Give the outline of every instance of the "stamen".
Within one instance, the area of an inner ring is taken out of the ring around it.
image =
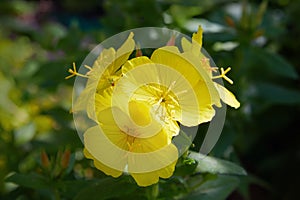
[[[181,91],[176,93],[177,96],[184,94],[188,92],[188,90],[183,90]]]
[[[233,81],[225,75],[232,69],[229,67],[224,71],[223,67],[222,69],[221,67],[221,74],[217,76],[212,77],[212,79],[223,78],[231,84],[233,84]]]
[[[152,85],[148,84],[146,85],[148,86],[152,89],[160,93],[162,93],[164,91]]]
[[[167,89],[166,93],[165,91],[162,97],[163,99],[167,97],[174,86],[175,86],[176,82],[177,81],[173,81]]]
[[[90,66],[86,65],[84,65],[84,67],[90,70],[91,72],[92,70],[92,68]]]
[[[204,66],[206,70],[213,72],[217,72],[217,69],[219,68],[215,67],[211,67],[209,63],[209,59],[205,57],[201,59],[201,62],[203,66]]]
[[[80,74],[77,72],[75,63],[73,61],[73,69],[69,69],[68,72],[72,75],[70,75],[64,78],[67,79],[68,79],[75,76],[81,76],[79,77],[90,78],[86,75]]]
[[[174,103],[179,106],[179,104],[175,97],[171,96],[173,95],[168,95],[168,96],[172,101]]]
[[[217,69],[219,68],[215,67],[209,67],[209,70],[215,72],[217,72]]]
[[[132,146],[128,141],[126,142],[129,149],[130,151]]]

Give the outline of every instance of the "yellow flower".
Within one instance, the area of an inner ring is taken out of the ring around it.
[[[150,111],[150,106],[143,102],[131,101],[129,104],[129,116],[116,107],[109,108],[101,111],[98,116],[99,121],[99,125],[91,128],[86,131],[84,135],[84,141],[85,149],[84,153],[87,158],[93,159],[96,168],[111,176],[116,177],[120,176],[126,170],[135,180],[139,186],[148,186],[157,183],[160,177],[163,178],[168,178],[173,174],[178,155],[177,149],[171,142],[171,138],[165,128],[161,127],[160,130],[153,134],[151,129],[146,130],[147,125],[153,120]]]
[[[173,46],[167,46],[154,51],[150,59],[144,56],[132,59],[125,63],[122,68],[123,76],[120,80],[114,92],[114,96],[119,97],[114,101],[121,107],[122,102],[126,102],[130,99],[147,102],[152,106],[152,110],[159,121],[163,122],[165,126],[169,127],[172,136],[177,135],[179,130],[177,121],[186,126],[195,126],[201,123],[210,121],[215,114],[214,105],[220,106],[219,95],[210,78],[202,68],[197,69],[190,60],[186,59],[185,55],[181,54],[177,48]]]
[[[186,38],[182,38],[182,46],[183,50],[187,56],[186,57],[191,59],[195,61],[195,64],[201,66],[207,73],[211,79],[223,78],[230,83],[233,84],[233,81],[226,76],[226,73],[232,68],[227,68],[225,71],[222,67],[221,70],[221,74],[218,76],[213,76],[212,73],[213,71],[216,72],[217,67],[211,67],[210,64],[209,59],[201,52],[202,44],[202,35],[203,31],[200,25],[197,32],[198,33],[194,33],[192,39],[192,43],[187,40]],[[236,108],[240,107],[240,104],[235,97],[231,92],[221,85],[215,82],[214,81],[214,85],[217,90],[222,101],[232,107]]]
[[[110,107],[110,99],[112,91],[114,87],[121,75],[120,68],[128,59],[135,47],[135,43],[133,39],[134,34],[130,33],[127,39],[121,47],[117,51],[113,48],[103,49],[101,53],[97,58],[94,63],[92,67],[86,66],[90,71],[84,76],[88,78],[86,86],[84,90],[83,90],[73,106],[73,112],[81,111],[82,110],[86,110],[89,117],[96,121],[96,117],[97,113],[106,108]]]
[[[179,124],[186,126],[196,126],[202,123],[211,121],[215,114],[214,106],[221,107],[220,99],[227,104],[237,108],[239,103],[231,92],[221,85],[212,80],[223,77],[226,81],[232,82],[226,75],[230,68],[225,70],[221,67],[221,75],[213,76],[212,72],[216,70],[210,66],[209,59],[201,52],[202,44],[202,29],[200,27],[198,32],[193,34],[192,43],[183,38],[182,43],[183,53],[176,46],[165,46],[154,51],[150,58],[140,55],[135,58],[128,60],[135,46],[132,32],[122,46],[116,52],[114,48],[104,49],[94,63],[92,67],[84,66],[90,70],[86,75],[81,75],[76,72],[75,65],[71,76],[78,75],[88,78],[87,85],[73,106],[74,111],[86,110],[88,117],[95,121],[98,125],[88,128],[84,133],[84,155],[88,158],[93,160],[96,168],[113,177],[118,177],[125,172],[130,174],[139,186],[147,186],[157,183],[160,178],[169,178],[173,173],[178,157],[178,150],[172,143],[173,137],[178,135],[180,129]]]

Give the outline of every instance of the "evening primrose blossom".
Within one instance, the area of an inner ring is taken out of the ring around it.
[[[225,75],[232,69],[230,67],[225,70],[222,67],[220,75],[214,76],[213,77],[212,72],[216,72],[218,68],[216,67],[211,67],[210,64],[209,59],[201,52],[202,44],[202,37],[203,31],[201,26],[199,26],[198,31],[194,33],[192,38],[192,42],[189,42],[186,38],[182,38],[182,42],[181,40],[183,51],[188,55],[187,57],[194,58],[198,63],[197,65],[202,67],[207,73],[211,78],[213,80],[220,78],[222,78],[231,84],[233,84],[233,81]],[[214,85],[217,90],[222,101],[228,105],[232,107],[236,108],[240,107],[240,104],[232,93],[223,86],[215,82],[214,81]]]
[[[103,49],[92,66],[83,66],[88,69],[88,73],[82,75],[77,72],[75,65],[68,71],[72,74],[68,78],[77,75],[88,79],[85,87],[73,105],[73,112],[86,111],[88,117],[98,124],[89,128],[83,133],[84,151],[85,157],[93,160],[95,167],[111,177],[120,177],[124,172],[131,175],[139,186],[147,186],[157,183],[160,178],[167,178],[172,177],[179,154],[172,140],[180,133],[180,126],[193,127],[212,120],[215,115],[215,107],[222,107],[220,100],[233,107],[238,108],[239,103],[231,92],[221,85],[215,82],[214,79],[223,78],[232,84],[232,80],[226,76],[230,68],[225,70],[221,67],[221,74],[216,76],[212,74],[218,69],[210,66],[208,58],[201,53],[202,43],[202,31],[200,27],[198,32],[193,35],[192,42],[182,38],[182,53],[175,45],[175,38],[165,46],[155,50],[150,57],[143,56],[141,50],[137,50],[135,58],[129,59],[135,47],[134,34],[130,33],[126,41],[117,51],[113,48]]]
[[[210,121],[215,114],[214,105],[219,105],[219,96],[212,82],[203,70],[197,71],[194,66],[183,57],[176,48],[170,47],[156,50],[153,53],[151,59],[145,56],[134,58],[125,63],[122,68],[123,76],[117,86],[115,92],[115,96],[119,97],[115,103],[127,102],[126,97],[120,98],[124,95],[127,95],[127,99],[144,101],[150,104],[155,115],[160,122],[164,123],[165,126],[169,126],[172,136],[177,136],[179,129],[177,122],[185,126],[195,126],[204,122]]]
[[[161,127],[160,131],[153,136],[147,137],[143,137],[144,131],[137,126],[133,124],[129,117],[134,120],[135,123],[145,126],[151,122],[152,118],[150,111],[150,107],[144,102],[131,101],[129,104],[129,109],[133,111],[131,116],[129,116],[116,107],[109,108],[99,112],[98,120],[100,121],[99,125],[88,129],[84,135],[84,141],[85,149],[84,153],[87,158],[93,159],[95,167],[108,175],[115,177],[119,177],[125,170],[133,177],[139,186],[147,186],[158,182],[159,178],[169,178],[173,173],[178,156],[177,148],[171,143],[172,136],[171,138],[166,129]],[[118,115],[119,124],[118,126],[113,115],[112,108]]]
[[[120,71],[120,67],[126,62],[133,51],[135,47],[135,43],[133,39],[134,34],[130,33],[128,37],[122,46],[116,51],[114,48],[104,49],[102,51],[95,61],[92,67],[84,65],[89,71],[86,75],[82,75],[77,72],[75,66],[72,66],[75,68],[71,72],[72,74],[66,78],[73,76],[73,74],[87,78],[87,83],[85,88],[80,94],[75,103],[73,107],[73,112],[77,112],[82,110],[86,110],[89,117],[95,121],[97,121],[96,118],[97,113],[106,108],[110,106],[110,99],[112,91],[114,87],[121,75]]]

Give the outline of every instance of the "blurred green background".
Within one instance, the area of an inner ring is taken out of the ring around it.
[[[138,188],[125,188],[118,192],[115,188],[105,189],[90,184],[96,179],[105,180],[98,184],[119,186],[113,179],[105,179],[105,175],[91,167],[90,161],[83,158],[82,151],[83,146],[75,131],[72,116],[69,111],[71,107],[73,79],[64,81],[72,62],[81,63],[90,50],[106,38],[122,31],[145,26],[168,27],[189,35],[196,31],[200,23],[204,30],[204,46],[219,67],[231,66],[232,70],[230,76],[234,81],[234,85],[225,85],[234,92],[242,104],[238,110],[228,108],[225,126],[221,138],[210,155],[237,163],[247,170],[248,176],[240,178],[238,185],[223,198],[234,200],[245,199],[282,199],[289,200],[299,198],[300,138],[299,124],[300,98],[299,63],[300,33],[300,1],[292,0],[247,1],[217,0],[98,0],[83,1],[59,0],[40,1],[2,0],[0,5],[0,185],[0,199],[84,199],[100,193],[103,198],[117,199],[115,195],[129,198],[133,190],[136,195],[148,192]],[[170,196],[157,195],[162,199],[170,199],[175,184],[160,187],[170,191]],[[7,178],[14,174],[18,174],[13,178]],[[155,188],[147,191],[155,192]]]

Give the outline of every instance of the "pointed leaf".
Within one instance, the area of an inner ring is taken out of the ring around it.
[[[195,172],[218,174],[222,174],[239,175],[247,175],[246,171],[241,167],[231,162],[208,156],[195,152],[190,152],[189,157],[197,161],[198,163]]]
[[[292,65],[282,57],[280,55],[273,53],[257,48],[256,48],[254,49],[253,50],[254,56],[258,58],[261,62],[261,67],[265,67],[268,70],[272,72],[287,78],[297,79],[298,77],[298,75],[296,71]]]
[[[35,189],[40,189],[49,188],[49,180],[45,177],[35,173],[27,174],[21,174],[15,173],[7,178],[5,181],[8,182],[12,182],[18,185]]]
[[[257,93],[259,97],[260,98],[268,102],[268,103],[287,104],[299,104],[300,102],[300,93],[298,90],[294,90],[290,89],[277,85],[265,83],[260,83],[256,84]]]
[[[218,175],[216,179],[214,178],[208,180],[201,184],[202,180],[200,178],[198,184],[200,184],[199,187],[195,188],[192,193],[180,199],[189,200],[199,199],[204,200],[225,200],[238,185],[240,180],[236,177],[228,176]],[[198,177],[193,177],[196,178]]]

